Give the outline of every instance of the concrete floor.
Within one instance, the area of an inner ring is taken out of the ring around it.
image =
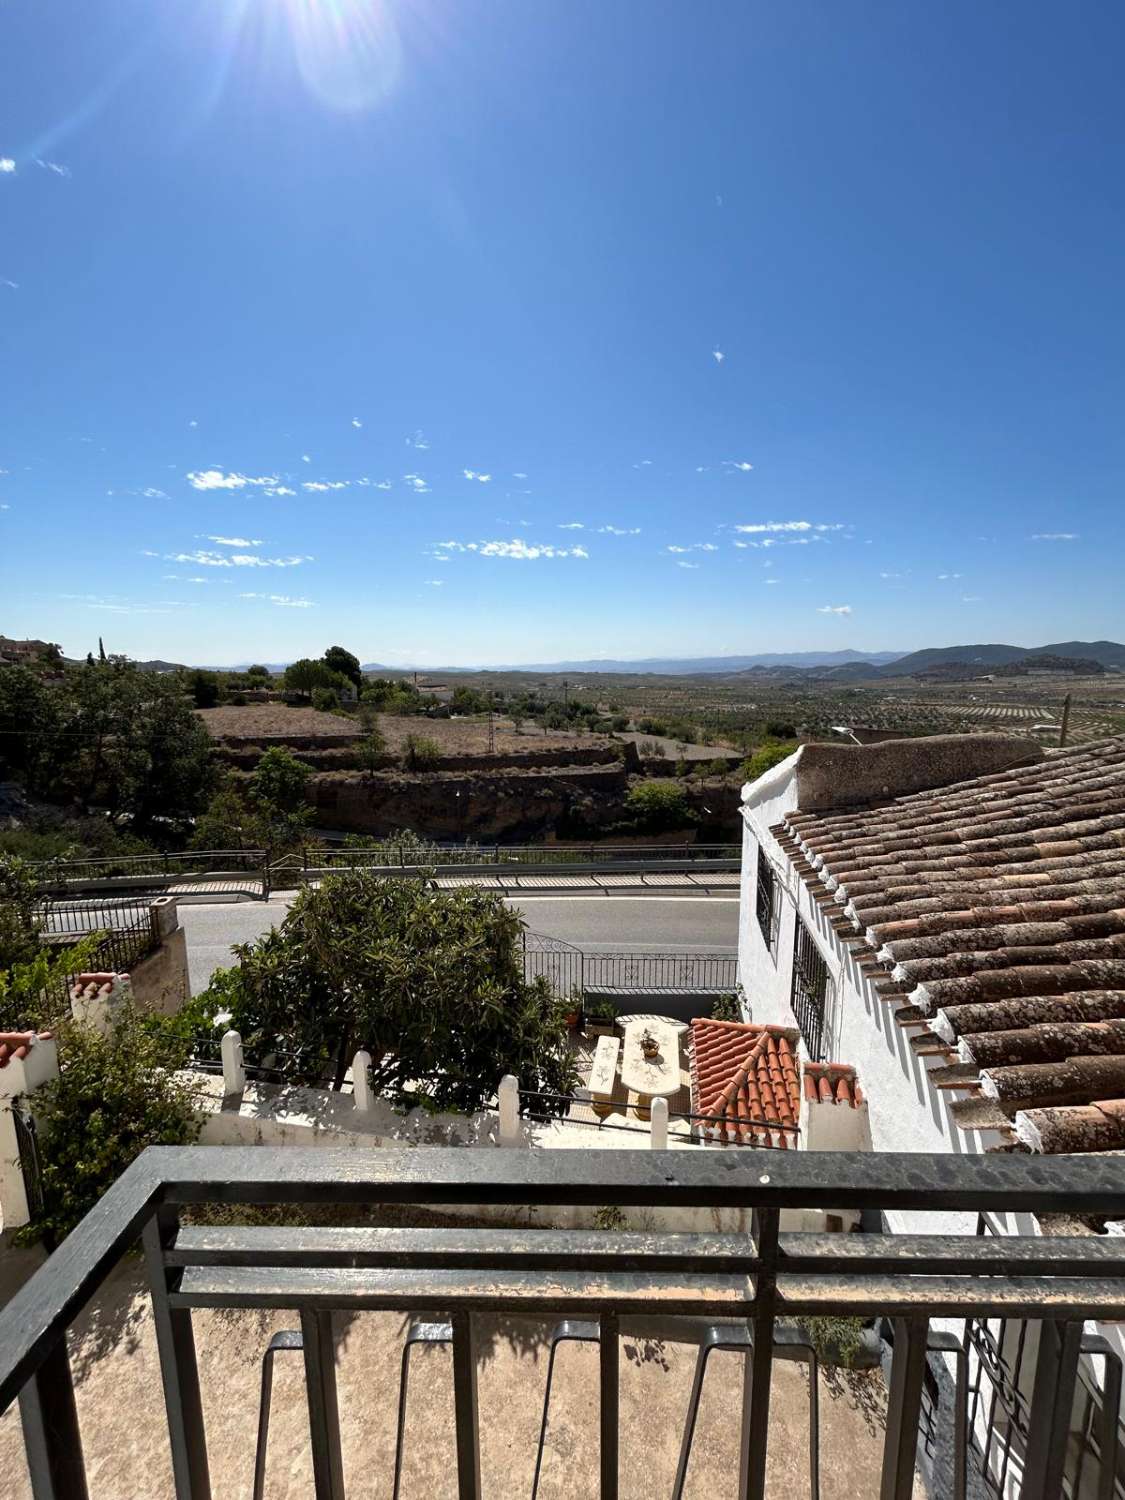
[[[172,1488],[155,1342],[139,1259],[121,1264],[75,1329],[71,1345],[91,1500],[171,1500]],[[215,1500],[250,1500],[261,1356],[272,1331],[297,1325],[293,1315],[242,1311],[194,1314]],[[338,1377],[345,1473],[348,1496],[384,1500],[391,1495],[402,1325],[399,1315],[365,1314],[337,1320]],[[531,1323],[482,1321],[479,1384],[484,1492],[488,1497],[529,1496],[547,1367],[542,1328]],[[621,1500],[647,1500],[670,1493],[695,1357],[689,1346],[624,1338],[621,1363]],[[821,1378],[821,1493],[825,1500],[866,1500],[877,1493],[886,1394],[879,1374],[845,1377],[832,1372]],[[577,1500],[598,1494],[598,1361],[593,1346],[563,1345],[558,1358],[549,1434],[540,1488],[542,1500]],[[447,1350],[423,1350],[418,1356],[408,1408],[402,1500],[453,1500],[455,1492],[451,1359]],[[741,1357],[716,1353],[709,1368],[686,1493],[688,1500],[733,1500],[736,1489]],[[266,1492],[270,1500],[311,1500],[312,1486],[301,1357],[282,1354],[277,1361]],[[769,1494],[777,1500],[799,1500],[808,1495],[808,1387],[803,1368],[775,1366],[769,1456]],[[0,1500],[31,1500],[16,1409],[0,1417]],[[27,1253],[0,1251],[8,1294],[32,1265]]]

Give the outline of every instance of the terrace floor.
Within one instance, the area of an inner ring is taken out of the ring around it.
[[[172,1500],[171,1473],[154,1335],[140,1260],[123,1261],[72,1333],[71,1352],[91,1496],[98,1500]],[[287,1314],[238,1311],[194,1314],[214,1495],[229,1500],[250,1500],[261,1354],[273,1332],[297,1323]],[[482,1320],[479,1389],[484,1495],[530,1496],[546,1369],[545,1329],[531,1322]],[[363,1314],[337,1320],[338,1376],[345,1475],[349,1496],[386,1500],[391,1495],[402,1322],[398,1315]],[[670,1493],[694,1363],[691,1346],[625,1337],[621,1363],[621,1500],[645,1500]],[[880,1374],[821,1374],[821,1493],[825,1500],[865,1500],[877,1493],[886,1398]],[[594,1346],[563,1345],[559,1355],[540,1493],[542,1500],[573,1500],[598,1490],[598,1362]],[[418,1357],[408,1409],[402,1500],[453,1500],[455,1492],[451,1357],[447,1350],[425,1350]],[[740,1356],[722,1353],[711,1356],[685,1500],[732,1500],[736,1492],[741,1378]],[[276,1370],[266,1489],[269,1500],[312,1500],[312,1479],[300,1357],[281,1354]],[[808,1497],[808,1383],[803,1367],[775,1365],[768,1467],[770,1496],[785,1500]],[[31,1500],[16,1409],[0,1417],[0,1500]],[[0,1249],[0,1296],[7,1298],[38,1262],[38,1253]]]

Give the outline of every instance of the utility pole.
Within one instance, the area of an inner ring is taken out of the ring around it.
[[[487,752],[490,756],[495,754],[495,738],[493,696],[490,690],[488,701],[488,741]]]
[[[1060,748],[1065,746],[1067,742],[1071,704],[1071,694],[1069,691],[1065,696],[1063,705],[1059,741]]]
[[[568,712],[568,695],[569,685],[568,680],[564,679],[563,684],[564,706],[564,712]]]

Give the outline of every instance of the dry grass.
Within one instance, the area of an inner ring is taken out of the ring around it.
[[[305,707],[291,707],[280,702],[239,706],[230,705],[196,711],[213,738],[252,741],[260,738],[290,735],[297,737],[335,737],[359,734],[359,727],[355,720]]]

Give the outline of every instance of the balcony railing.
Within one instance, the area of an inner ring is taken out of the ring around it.
[[[860,1209],[1125,1216],[1125,1166],[1121,1157],[969,1157],[818,1153],[393,1150],[151,1147],[132,1166],[0,1314],[0,1409],[19,1398],[35,1500],[77,1500],[88,1495],[65,1334],[125,1250],[141,1236],[150,1284],[178,1500],[207,1500],[211,1493],[202,1400],[190,1315],[196,1307],[300,1310],[317,1500],[341,1500],[345,1492],[337,1414],[332,1315],[350,1309],[442,1314],[452,1324],[458,1495],[479,1500],[481,1489],[475,1341],[477,1315],[498,1313],[544,1319],[580,1317],[600,1324],[600,1495],[617,1497],[619,1336],[633,1318],[745,1320],[752,1339],[743,1385],[739,1496],[764,1497],[775,1321],[831,1315],[883,1316],[895,1322],[880,1500],[905,1500],[912,1494],[931,1319],[1034,1319],[1040,1323],[1021,1500],[1053,1500],[1061,1494],[1084,1319],[1125,1320],[1125,1240],[1109,1236],[1078,1238],[786,1233],[779,1220],[784,1211]],[[753,1212],[753,1234],[469,1229],[195,1227],[179,1222],[183,1205],[205,1204],[610,1205],[643,1209],[741,1209]]]

